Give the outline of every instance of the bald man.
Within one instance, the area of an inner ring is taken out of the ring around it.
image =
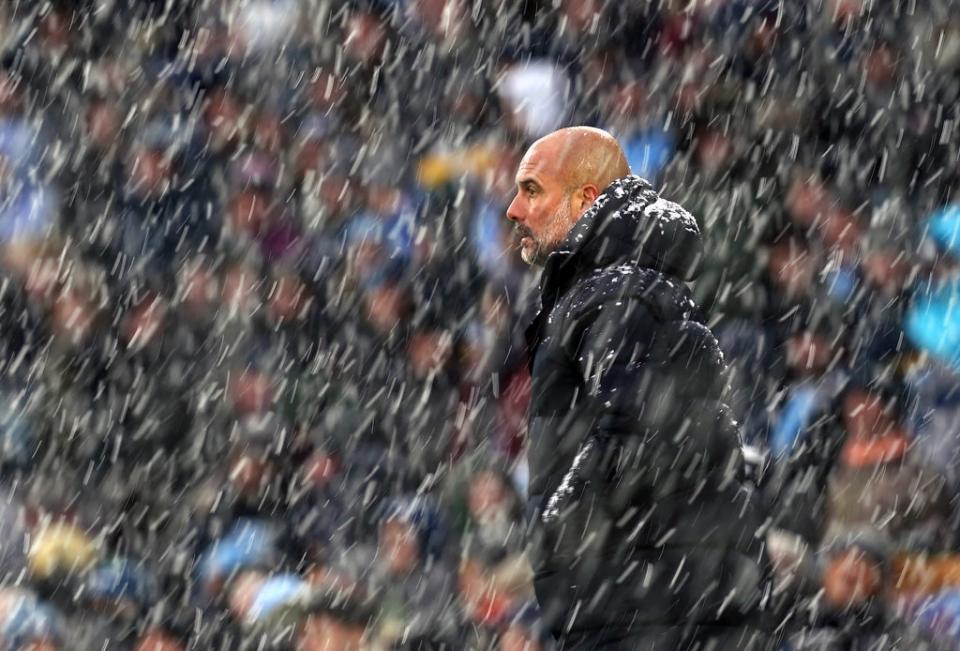
[[[525,262],[543,267],[540,285],[541,309],[526,333],[533,386],[529,418],[529,549],[535,574],[535,588],[545,622],[562,649],[773,649],[765,608],[768,570],[760,531],[763,521],[759,500],[747,476],[738,429],[722,399],[724,362],[718,345],[693,300],[685,282],[696,278],[703,256],[698,223],[683,207],[664,199],[642,178],[632,176],[620,145],[606,131],[577,126],[557,131],[534,143],[522,159],[516,177],[517,194],[508,208]]]

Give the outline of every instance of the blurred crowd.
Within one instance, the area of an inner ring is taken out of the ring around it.
[[[172,651],[178,649],[552,649],[540,628],[524,553],[524,433],[529,381],[521,333],[536,307],[537,275],[520,261],[505,215],[520,155],[533,140],[560,126],[589,123],[620,139],[633,170],[696,215],[707,240],[707,271],[693,286],[730,364],[730,395],[748,444],[766,461],[758,479],[770,504],[769,541],[786,649],[860,649],[960,642],[960,288],[960,18],[951,0],[636,0],[493,0],[59,0],[0,4],[0,560],[0,649]]]

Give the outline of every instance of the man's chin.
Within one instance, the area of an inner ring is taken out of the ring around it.
[[[535,246],[530,247],[521,247],[521,257],[524,262],[530,266],[537,267],[543,267],[550,252],[541,247]]]
[[[521,248],[521,259],[527,264],[531,266],[535,265],[533,254],[533,249]]]

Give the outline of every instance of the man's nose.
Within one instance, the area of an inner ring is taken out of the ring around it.
[[[517,194],[508,207],[506,212],[506,216],[510,221],[519,222],[522,218],[522,213],[519,207],[519,194]]]

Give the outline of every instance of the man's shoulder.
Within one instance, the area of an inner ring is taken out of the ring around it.
[[[575,318],[605,307],[624,307],[630,304],[642,304],[663,320],[691,319],[698,312],[688,286],[683,281],[650,268],[629,262],[619,264],[593,269],[580,276],[564,297],[563,306],[567,315]]]
[[[581,300],[604,300],[628,297],[635,292],[648,290],[664,276],[653,269],[645,268],[630,262],[617,264],[585,270],[580,274],[572,285],[566,296]]]

